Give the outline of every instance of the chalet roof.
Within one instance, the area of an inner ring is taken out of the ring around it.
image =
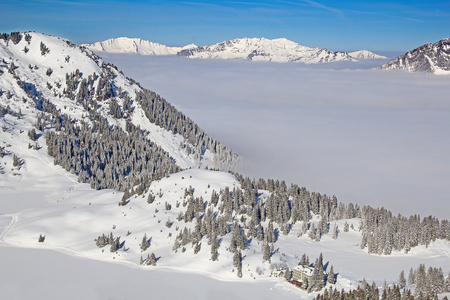
[[[294,270],[300,271],[302,273],[308,276],[312,276],[314,271],[314,268],[309,266],[299,265],[295,267]]]

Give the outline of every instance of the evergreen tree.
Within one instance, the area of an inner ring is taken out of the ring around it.
[[[308,223],[305,221],[301,222],[303,223],[302,226],[302,233],[305,234],[307,232],[308,228]]]
[[[387,300],[388,294],[387,287],[387,283],[385,278],[383,285],[383,292],[381,296],[381,300]]]
[[[401,289],[403,289],[405,287],[406,283],[405,274],[403,270],[402,270],[399,276],[398,284]]]
[[[110,252],[116,252],[120,247],[120,238],[118,237],[111,243]]]
[[[266,233],[268,238],[268,243],[272,243],[276,242],[275,233],[272,221],[269,221],[268,228]]]
[[[445,292],[450,292],[450,271],[449,274],[448,274],[444,284],[444,288]]]
[[[418,297],[419,297],[420,294],[425,295],[427,294],[427,280],[426,276],[425,265],[424,264],[420,264],[417,270],[415,278],[415,285],[416,283],[415,292],[415,296]]]
[[[290,269],[288,268],[285,269],[284,277],[286,280],[290,280],[292,276],[292,273]]]
[[[336,224],[336,222],[334,225],[332,237],[333,239],[337,239],[338,235],[338,228]]]
[[[45,240],[45,235],[44,237],[41,233],[38,239],[38,242],[43,243]]]
[[[269,261],[270,263],[271,252],[270,254],[270,249],[268,243],[264,242],[262,246],[263,257],[263,261]]]
[[[180,244],[178,240],[176,240],[175,239],[174,244],[172,248],[172,251],[177,252],[177,251],[180,247]]]
[[[148,260],[147,265],[157,266],[156,265],[157,260],[155,254],[152,252]]]
[[[299,261],[299,265],[308,266],[309,264],[309,257],[304,253],[301,258],[300,263]]]
[[[333,267],[333,265],[331,265],[329,273],[327,279],[328,283],[333,284],[335,284],[335,275]]]
[[[201,248],[201,246],[199,242],[197,241],[195,241],[194,252],[194,254],[198,254],[196,253],[200,252]]]
[[[414,268],[410,268],[409,274],[408,277],[408,284],[411,285],[415,284],[415,273],[413,269]]]
[[[256,237],[258,241],[260,241],[264,240],[264,229],[261,225],[261,223],[259,223],[257,229],[257,233]]]
[[[214,261],[218,260],[218,255],[219,255],[218,251],[219,245],[217,237],[217,233],[213,230],[210,241],[211,245],[211,260]]]
[[[28,134],[29,138],[33,141],[36,141],[37,137],[35,129],[34,128],[30,130],[29,129]]]
[[[16,167],[20,166],[21,163],[20,160],[16,154],[13,154],[13,166]]]
[[[237,269],[237,273],[238,277],[242,277],[242,254],[240,250],[237,251],[236,250],[233,256],[233,264]]]
[[[146,235],[147,234],[144,234],[140,247],[142,251],[146,251],[149,248],[150,244],[148,239]]]
[[[316,260],[312,277],[311,288],[312,291],[318,291],[322,289],[324,285],[323,260],[322,255],[322,252],[317,260],[316,258]]]
[[[314,240],[316,237],[316,229],[314,223],[312,223],[311,226],[308,236],[309,236],[309,238]]]

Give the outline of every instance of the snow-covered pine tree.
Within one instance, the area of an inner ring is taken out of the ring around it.
[[[299,265],[308,266],[309,264],[309,257],[304,253],[301,258],[300,263],[299,261]]]
[[[150,256],[147,261],[147,265],[156,266],[157,259],[156,258],[155,254],[152,252]]]
[[[405,273],[404,270],[402,270],[399,276],[398,283],[399,286],[402,290],[406,285]]]
[[[141,242],[140,247],[142,251],[146,251],[149,247],[150,245],[149,240],[146,235],[145,233],[144,235]]]
[[[416,284],[414,295],[415,293],[415,297],[416,297],[427,295],[427,280],[425,266],[424,264],[420,264],[416,272],[415,281],[415,286]]]
[[[218,251],[219,245],[216,231],[214,229],[211,234],[210,242],[211,244],[211,260],[214,261],[218,260],[219,253]]]
[[[444,285],[444,291],[446,292],[450,292],[450,271],[446,278]]]
[[[335,222],[333,229],[332,237],[333,239],[337,239],[338,235],[338,228]]]
[[[233,256],[233,264],[237,269],[237,275],[238,277],[242,277],[242,254],[240,250],[236,250]]]
[[[270,254],[270,249],[268,243],[264,242],[262,245],[263,259],[263,261],[269,261],[270,263],[271,252]]]
[[[411,285],[415,284],[415,273],[413,269],[414,268],[410,268],[409,274],[408,277],[408,284]]]

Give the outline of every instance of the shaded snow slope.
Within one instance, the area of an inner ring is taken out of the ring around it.
[[[192,44],[181,47],[170,47],[157,43],[155,43],[138,38],[134,38],[120,37],[90,44],[84,44],[82,45],[94,51],[100,51],[114,53],[133,53],[143,55],[175,55],[176,53],[185,49],[194,48],[197,46]]]
[[[425,72],[440,75],[446,75],[450,74],[450,38],[447,38],[434,43],[425,44],[417,48],[382,65],[380,69],[391,70],[402,70],[410,72]]]
[[[24,248],[12,247],[0,244],[0,255],[9,259],[3,260],[0,270],[2,297],[6,299],[36,299],[41,296],[47,300],[68,300],[131,299],[140,300],[154,298],[167,300],[174,299],[218,300],[241,299],[280,299],[291,300],[299,299],[298,291],[283,282],[283,279],[264,281],[231,281],[219,280],[209,274],[201,274],[165,268],[153,268],[145,270],[141,268],[134,268],[127,265],[94,260],[46,249]]]

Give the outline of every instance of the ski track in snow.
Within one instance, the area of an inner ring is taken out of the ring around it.
[[[9,243],[5,241],[4,237],[13,226],[16,223],[17,217],[16,215],[11,215],[3,214],[5,215],[0,215],[0,244],[9,244]]]

